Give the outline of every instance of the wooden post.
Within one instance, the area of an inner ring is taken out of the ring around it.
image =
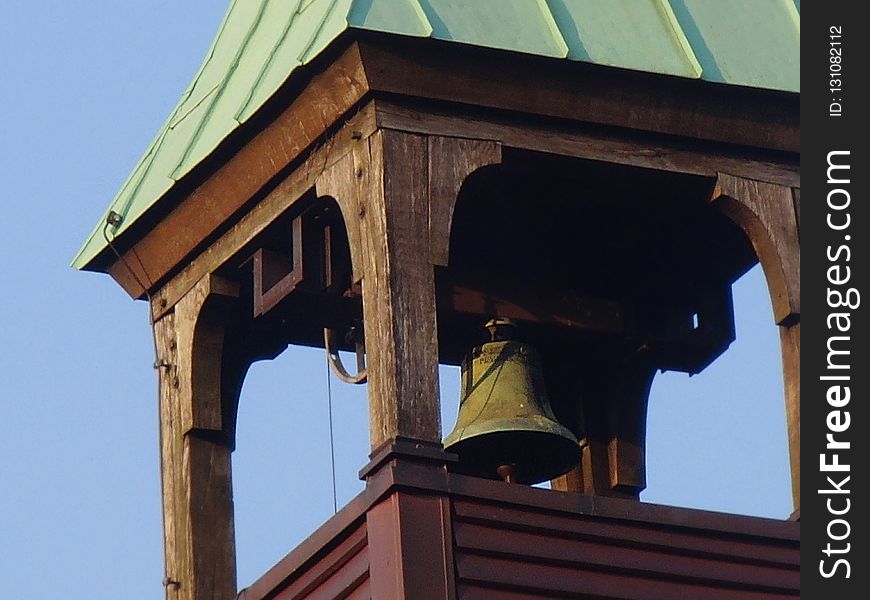
[[[371,445],[374,450],[388,440],[400,437],[440,443],[441,433],[437,364],[438,356],[433,265],[429,258],[427,147],[425,137],[380,130],[357,146],[354,156],[354,172],[359,184],[358,211],[363,262],[363,308],[369,378],[370,425]]]
[[[232,441],[224,422],[224,398],[221,390],[223,342],[229,306],[238,295],[238,286],[208,274],[167,314],[154,324],[157,343],[160,399],[161,471],[162,477],[166,574],[166,598],[174,600],[231,600],[237,594],[230,452]]]
[[[776,322],[780,329],[793,500],[795,511],[800,510],[800,386],[799,375],[800,353],[800,268],[799,223],[800,197],[799,190],[720,173],[712,199],[713,203],[742,228],[751,241],[766,276]]]
[[[550,377],[548,390],[554,398],[562,396],[573,405],[570,409],[573,413],[567,421],[578,436],[582,448],[580,464],[571,471],[551,481],[551,488],[563,491],[581,492],[588,495],[618,497],[637,499],[646,485],[645,466],[645,445],[647,402],[655,370],[646,360],[633,358],[609,365],[587,360],[588,367],[578,374],[577,357],[559,360],[555,357],[548,357],[547,368],[558,376]],[[558,387],[551,389],[554,382]]]

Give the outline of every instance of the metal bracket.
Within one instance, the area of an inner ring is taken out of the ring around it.
[[[334,338],[335,334],[334,330],[328,328],[324,328],[324,344],[327,355],[329,365],[334,374],[341,380],[346,383],[355,384],[363,384],[367,382],[367,368],[365,364],[365,354],[363,342],[356,342],[357,369],[357,375],[352,375],[347,372],[335,347]]]

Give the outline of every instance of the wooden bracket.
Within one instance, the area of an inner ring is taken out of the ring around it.
[[[712,197],[712,203],[743,229],[753,246],[766,276],[776,322],[780,325],[788,325],[800,319],[800,253],[795,198],[790,188],[720,173]]]
[[[350,271],[350,265],[337,265],[336,244],[341,243],[336,237],[336,226],[329,214],[329,209],[322,207],[310,208],[292,219],[289,230],[289,247],[286,252],[263,246],[253,254],[253,315],[257,317],[264,315],[299,289],[318,294],[332,293],[337,296],[349,290],[349,282],[337,271]]]

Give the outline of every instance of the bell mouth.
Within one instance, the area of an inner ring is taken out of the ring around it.
[[[581,449],[574,435],[564,427],[547,419],[545,431],[510,429],[516,425],[511,418],[499,421],[489,421],[486,425],[486,431],[474,432],[474,423],[460,432],[453,432],[444,442],[445,450],[459,455],[459,461],[450,467],[453,472],[496,480],[501,480],[498,469],[506,465],[511,466],[512,482],[529,485],[552,479],[567,472],[579,463]],[[523,424],[528,427],[528,417]]]

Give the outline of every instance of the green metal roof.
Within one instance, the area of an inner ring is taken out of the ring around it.
[[[112,236],[122,233],[267,101],[296,68],[311,61],[345,30],[352,28],[449,41],[530,54],[735,85],[799,92],[799,0],[233,0],[200,70],[74,260],[73,267],[83,268],[105,248],[104,223],[110,210],[122,215],[121,224],[108,230]]]

